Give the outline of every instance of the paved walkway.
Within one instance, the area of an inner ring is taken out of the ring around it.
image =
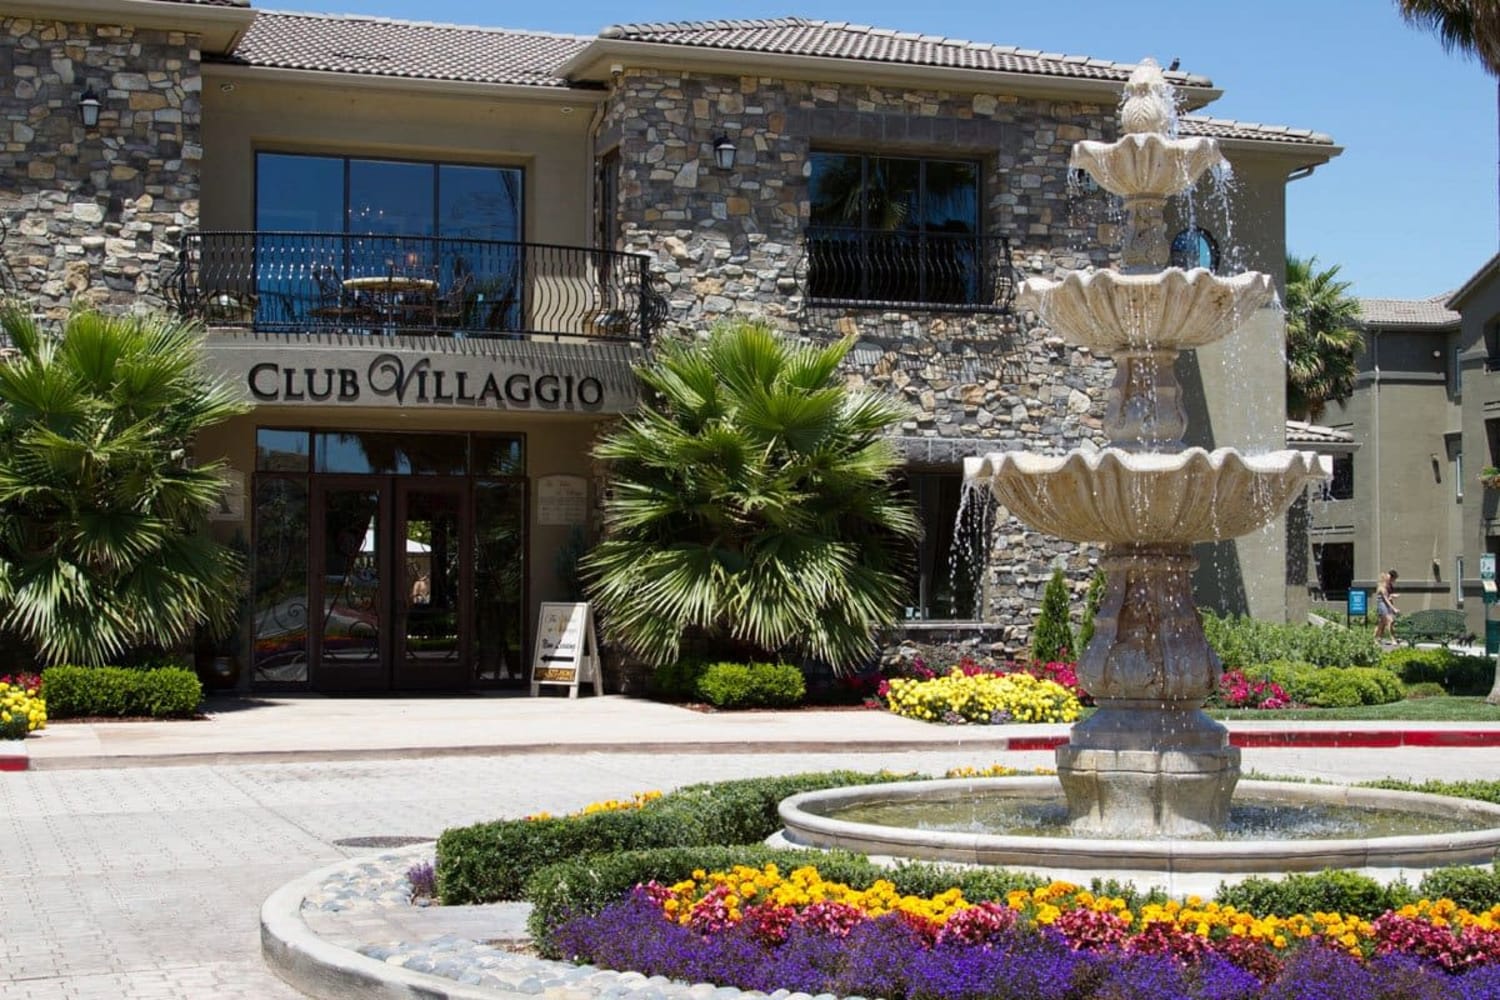
[[[602,698],[479,697],[364,700],[305,697],[216,702],[203,722],[56,724],[26,742],[32,770],[0,775],[0,855],[6,859],[7,887],[0,900],[0,999],[80,998],[277,1000],[298,995],[268,972],[261,958],[258,923],[261,904],[281,886],[343,859],[383,852],[357,846],[370,838],[433,837],[449,826],[540,811],[564,813],[596,800],[704,780],[840,767],[941,772],[949,767],[1003,762],[1024,768],[1051,765],[1050,751],[1011,749],[1010,740],[1060,737],[1064,727],[936,727],[871,711],[709,714],[611,696]],[[1405,745],[1379,750],[1299,746],[1246,748],[1247,772],[1354,781],[1386,776],[1500,779],[1500,745],[1456,749]],[[1500,726],[1403,726],[1428,733],[1500,732]],[[1235,733],[1296,730],[1289,723],[1235,724]],[[1339,728],[1372,735],[1391,726],[1346,724]]]

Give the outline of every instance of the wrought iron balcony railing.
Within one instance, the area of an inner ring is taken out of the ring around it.
[[[189,233],[165,294],[181,314],[213,325],[282,333],[355,332],[489,337],[522,335],[647,341],[666,315],[665,301],[652,289],[645,255],[587,248],[535,243],[361,234],[246,231]]]
[[[810,304],[827,307],[868,308],[974,313],[1007,313],[1012,306],[1016,285],[1009,241],[1006,237],[811,226],[805,232],[805,257],[802,271],[804,293]]]

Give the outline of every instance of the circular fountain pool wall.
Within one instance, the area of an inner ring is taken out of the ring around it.
[[[1220,883],[1256,876],[1338,869],[1356,871],[1387,883],[1401,877],[1414,882],[1432,868],[1466,864],[1489,864],[1500,850],[1500,805],[1433,795],[1366,788],[1242,780],[1235,794],[1229,831],[1213,839],[1118,839],[1073,836],[1060,826],[1067,810],[1059,781],[1049,776],[907,782],[816,791],[793,796],[779,805],[784,828],[778,839],[787,845],[849,850],[867,855],[991,865],[1026,870],[1082,884],[1099,877],[1120,878],[1177,895],[1212,893]],[[1002,828],[986,828],[985,818],[1001,817]],[[1278,829],[1275,835],[1256,834],[1258,824]],[[973,816],[963,819],[965,804]]]

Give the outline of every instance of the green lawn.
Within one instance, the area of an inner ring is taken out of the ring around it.
[[[1279,710],[1225,709],[1208,709],[1208,715],[1221,720],[1382,721],[1409,721],[1500,722],[1500,706],[1487,705],[1482,697],[1445,696],[1401,701],[1382,705],[1347,708],[1314,708]]]

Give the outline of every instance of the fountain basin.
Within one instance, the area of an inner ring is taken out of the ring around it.
[[[1429,870],[1450,865],[1489,864],[1500,849],[1500,805],[1413,792],[1267,781],[1240,781],[1235,802],[1292,807],[1345,807],[1430,817],[1457,824],[1459,831],[1340,838],[1209,840],[1073,837],[1055,832],[1031,835],[922,829],[840,819],[840,811],[869,804],[909,804],[915,813],[928,800],[957,796],[1000,797],[1049,802],[1064,797],[1058,781],[1051,776],[921,781],[831,789],[795,795],[779,804],[784,828],[778,839],[785,845],[847,850],[877,856],[1003,866],[1086,885],[1093,878],[1119,878],[1143,888],[1158,887],[1176,896],[1212,894],[1219,884],[1248,878],[1335,868],[1356,871],[1386,883],[1402,878],[1415,882]]]
[[[1050,456],[1019,452],[1000,452],[965,459],[965,480],[988,484],[998,501],[1024,521],[1043,532],[1072,541],[1129,544],[1178,545],[1232,538],[1252,532],[1276,518],[1309,481],[1331,476],[1331,462],[1309,451],[1280,451],[1245,457],[1233,449],[1190,448],[1176,453],[1128,452],[1115,447]]]
[[[1075,144],[1070,159],[1070,167],[1087,171],[1101,187],[1116,195],[1127,198],[1144,196],[1160,198],[1189,189],[1205,171],[1225,161],[1216,141],[1206,137],[1174,139],[1152,130],[1123,135],[1117,142],[1081,141]]]
[[[1202,268],[1170,268],[1151,274],[1128,274],[1110,270],[1069,272],[1062,280],[1031,278],[1021,284],[1016,301],[1020,307],[1034,310],[1067,341],[1107,356],[1126,351],[1175,351],[1198,348],[1222,339],[1235,331],[1257,309],[1272,298],[1275,288],[1270,276],[1252,271],[1223,277]]]

